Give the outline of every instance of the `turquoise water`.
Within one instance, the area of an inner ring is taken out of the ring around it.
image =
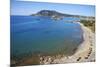
[[[80,25],[76,23],[68,23],[63,21],[68,20],[78,20],[78,18],[64,18],[60,20],[56,20],[56,21],[50,18],[51,17],[35,16],[11,16],[11,55],[14,56],[18,56],[20,55],[33,53],[38,54],[42,53],[45,54],[56,54],[61,52],[65,54],[72,54],[74,49],[78,47],[81,42],[83,41],[82,32]]]

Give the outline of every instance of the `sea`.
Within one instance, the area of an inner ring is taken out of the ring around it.
[[[75,21],[79,20],[79,18],[71,17],[65,17],[61,19],[57,20],[54,20],[53,18],[45,16],[21,16],[11,15],[10,21],[11,19],[10,26],[10,31],[11,35],[10,33],[11,49],[11,56],[18,56],[16,57],[23,55],[28,54],[26,55],[35,54],[35,55],[42,54],[54,55],[61,54],[72,55],[78,47],[83,41],[83,32],[80,25],[76,22],[73,21]],[[70,20],[73,22],[68,22],[66,21],[70,21]]]

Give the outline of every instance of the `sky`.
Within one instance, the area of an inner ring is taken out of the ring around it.
[[[67,4],[53,3],[39,2],[34,2],[30,1],[32,2],[26,1],[21,1],[15,0],[11,0],[11,15],[30,15],[36,13],[41,10],[54,10],[62,13],[69,14],[77,15],[90,16],[95,16],[95,6],[93,5],[86,5],[72,4]]]

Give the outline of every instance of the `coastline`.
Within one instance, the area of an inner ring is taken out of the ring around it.
[[[48,56],[44,57],[40,57],[40,64],[58,64],[71,63],[85,62],[94,62],[95,60],[95,35],[89,28],[85,27],[82,23],[78,22],[76,23],[80,24],[81,27],[83,31],[83,36],[84,40],[77,49],[75,53],[71,56],[61,55],[63,56],[59,55],[58,55],[55,57]]]
[[[78,63],[82,62],[80,63],[85,62],[94,62],[95,60],[95,35],[89,28],[85,27],[82,23],[78,22],[77,22],[81,27],[81,28],[83,31],[83,37],[84,41],[81,43],[77,49],[75,49],[75,53],[73,55],[69,56],[61,54],[53,56],[45,55],[33,56],[32,54],[31,56],[26,58],[26,57],[20,60],[21,61],[12,60],[11,64],[12,63],[11,65],[13,66],[14,65],[19,65],[17,66],[21,65],[22,66],[27,64],[28,65],[37,65],[41,64],[39,65],[50,64],[58,64],[73,63]],[[35,60],[37,61],[34,61]]]

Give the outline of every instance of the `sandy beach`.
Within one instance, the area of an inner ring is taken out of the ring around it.
[[[79,23],[83,31],[83,36],[84,40],[80,45],[76,51],[72,56],[67,56],[63,55],[62,56],[60,55],[55,56],[57,57],[52,57],[48,56],[44,57],[40,57],[40,64],[58,64],[71,63],[84,62],[94,62],[95,60],[95,35],[90,29],[86,27],[82,24],[79,22],[78,21],[78,25]]]
[[[31,66],[34,62],[34,64],[41,64],[39,65],[43,64],[41,65],[48,64],[58,64],[73,63],[88,62],[94,62],[95,60],[95,33],[93,33],[90,29],[86,27],[82,24],[79,22],[76,23],[80,24],[81,28],[83,31],[83,41],[77,48],[76,50],[75,48],[75,53],[72,55],[71,56],[59,54],[59,55],[52,56],[46,55],[47,56],[44,55],[40,56],[42,55],[36,56],[31,55],[31,56],[26,58],[26,57],[19,61],[15,61],[15,60],[12,61],[12,65],[16,65],[14,64],[18,65],[16,64],[21,65],[30,64]]]

